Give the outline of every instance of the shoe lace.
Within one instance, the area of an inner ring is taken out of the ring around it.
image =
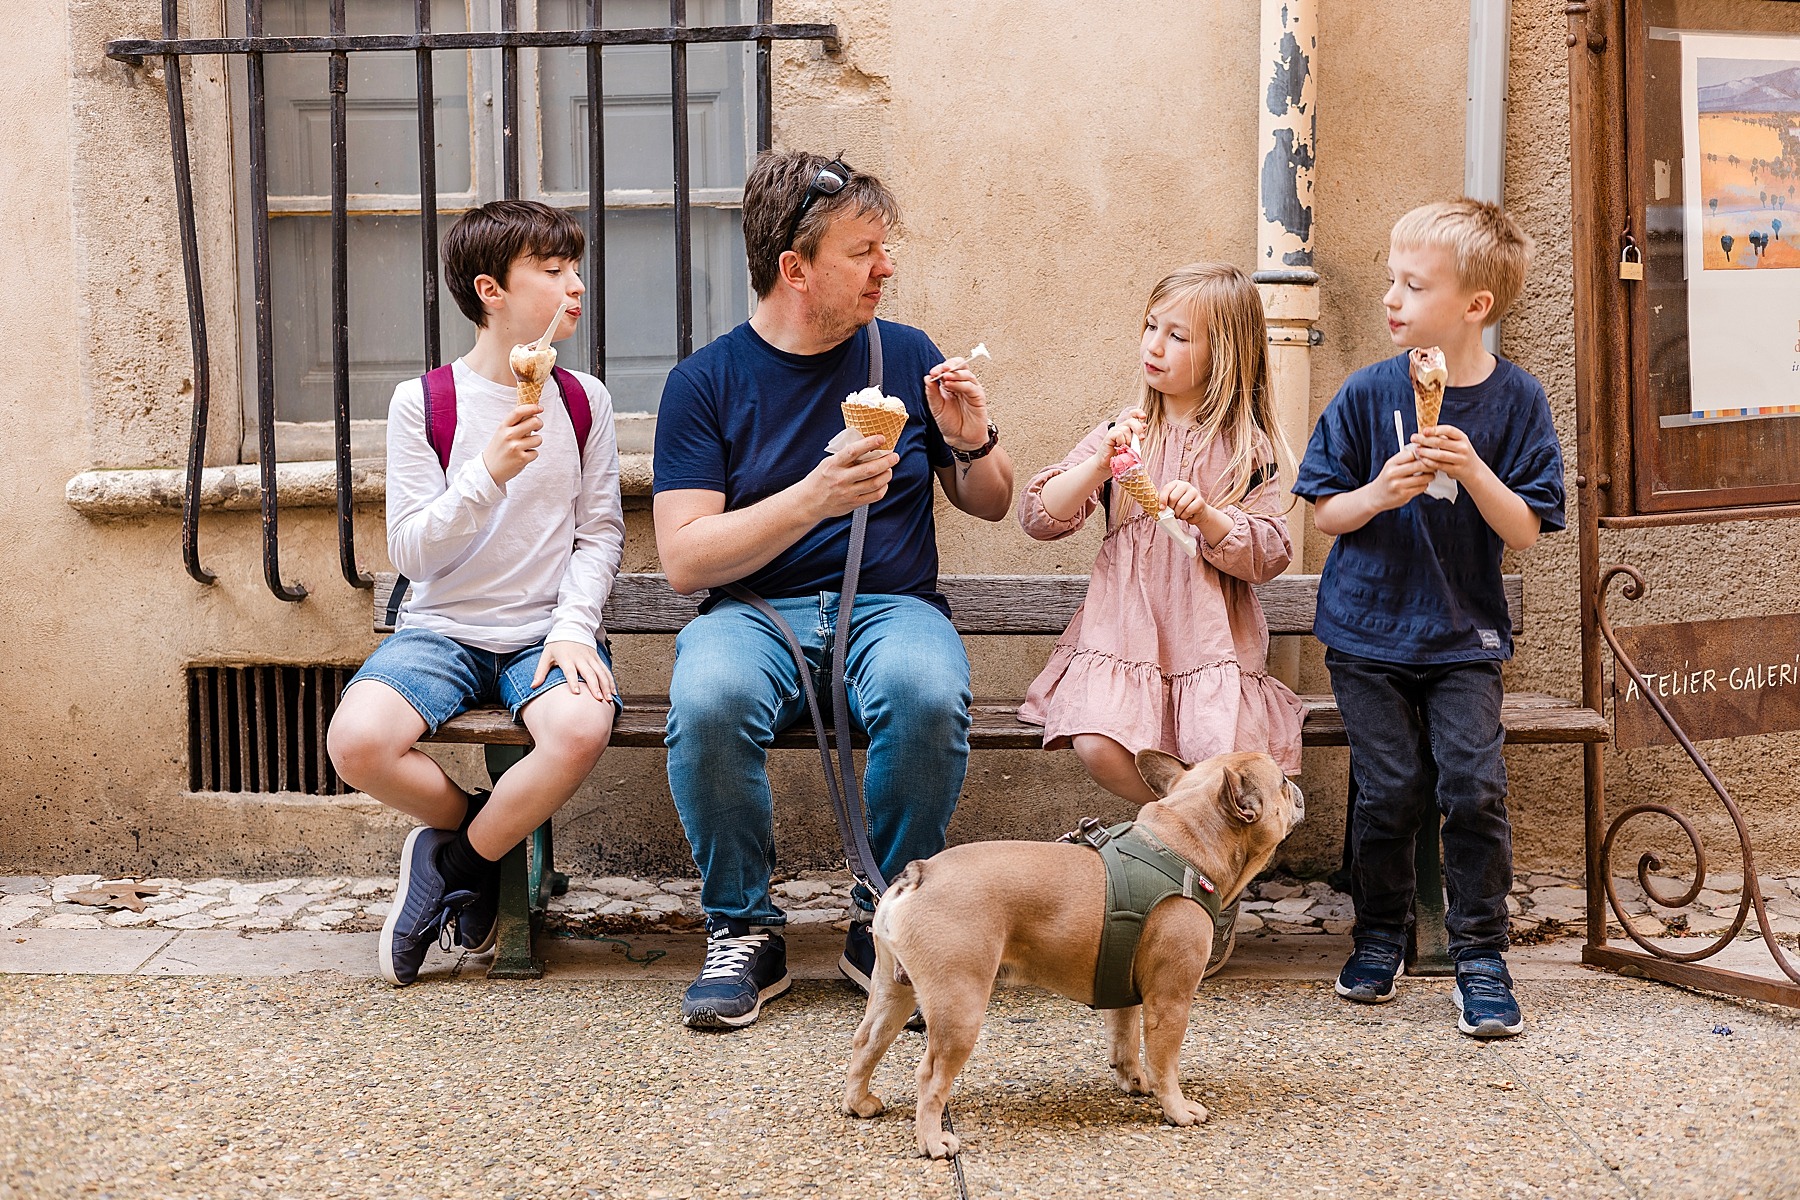
[[[414,930],[410,937],[416,943],[435,938],[441,950],[449,951],[452,947],[454,932],[454,919],[460,911],[476,898],[476,892],[460,890],[446,894],[438,908],[427,916]]]
[[[735,977],[743,972],[744,967],[766,940],[766,935],[761,933],[736,936],[718,937],[710,940],[700,977],[702,981]]]

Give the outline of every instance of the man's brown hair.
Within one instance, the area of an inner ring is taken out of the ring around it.
[[[832,219],[839,214],[862,215],[871,211],[880,214],[892,232],[901,224],[898,201],[878,178],[852,168],[845,186],[835,194],[815,194],[790,243],[787,239],[795,217],[820,169],[833,161],[822,156],[803,152],[767,151],[759,157],[746,181],[743,206],[743,226],[751,283],[758,297],[766,297],[777,283],[781,254],[792,248],[804,261],[811,262]]]
[[[442,250],[447,285],[461,312],[479,328],[485,328],[489,316],[474,286],[478,276],[486,274],[505,287],[511,265],[521,257],[580,260],[585,250],[585,234],[579,222],[564,209],[532,201],[498,200],[466,212],[446,233]]]

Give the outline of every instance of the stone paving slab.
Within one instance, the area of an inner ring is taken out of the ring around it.
[[[51,929],[11,930],[0,936],[0,974],[29,974],[130,975],[141,969],[155,954],[178,936],[174,933],[160,930],[114,930],[102,931]]]
[[[0,1194],[36,1197],[727,1197],[762,1196],[953,1197],[949,1169],[915,1158],[910,1115],[919,1038],[903,1034],[875,1080],[891,1111],[870,1122],[840,1117],[835,1106],[860,999],[838,985],[804,980],[748,1031],[701,1035],[673,1020],[682,983],[563,980],[497,985],[463,979],[402,989],[320,973],[302,978],[2,977],[0,991]],[[1800,1118],[1791,1102],[1800,1018],[1783,1011],[1594,974],[1520,982],[1528,1033],[1505,1043],[1480,1044],[1456,1034],[1447,980],[1409,980],[1393,1005],[1353,1008],[1321,982],[1220,978],[1196,1002],[1184,1056],[1184,1085],[1213,1111],[1210,1124],[1185,1131],[1162,1126],[1154,1103],[1111,1088],[1099,1018],[1081,1007],[1025,990],[1001,989],[952,1102],[972,1197],[1247,1197],[1787,1197],[1800,1170]]]

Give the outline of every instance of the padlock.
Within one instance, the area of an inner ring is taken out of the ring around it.
[[[1644,264],[1640,253],[1636,244],[1628,244],[1623,251],[1619,265],[1619,278],[1625,281],[1642,281],[1644,277]]]

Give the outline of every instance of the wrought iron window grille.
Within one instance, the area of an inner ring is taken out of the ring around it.
[[[325,741],[331,718],[355,668],[350,666],[257,664],[249,665],[194,665],[187,667],[189,760],[189,790],[198,792],[344,794],[354,791],[336,775]]]
[[[182,551],[185,569],[200,584],[217,579],[199,560],[198,522],[210,395],[210,367],[180,59],[211,55],[243,60],[247,81],[250,227],[254,302],[254,338],[264,578],[273,595],[290,602],[305,598],[305,586],[283,584],[280,568],[269,221],[269,163],[266,139],[264,56],[271,54],[326,54],[329,62],[333,422],[340,571],[352,587],[369,588],[374,582],[356,564],[351,491],[347,257],[348,230],[347,101],[350,55],[411,50],[416,56],[421,229],[423,346],[427,367],[440,366],[434,51],[499,50],[502,117],[502,195],[520,196],[519,49],[585,48],[589,112],[602,112],[603,53],[606,46],[668,46],[670,55],[673,156],[677,357],[684,358],[693,351],[692,237],[687,48],[695,44],[756,44],[756,150],[768,150],[772,141],[772,44],[777,41],[815,41],[835,54],[839,37],[835,24],[774,24],[772,0],[756,0],[757,20],[751,25],[695,26],[688,24],[686,0],[669,0],[669,25],[659,27],[601,28],[602,0],[580,0],[587,16],[583,29],[520,29],[518,0],[501,0],[498,30],[437,33],[431,27],[430,0],[414,0],[414,32],[407,34],[348,34],[344,0],[330,0],[328,34],[317,36],[266,36],[262,0],[243,0],[245,36],[208,38],[179,37],[178,0],[162,0],[162,36],[109,41],[107,57],[136,67],[159,58],[163,69],[195,384],[183,508]],[[603,119],[589,119],[588,169],[589,350],[597,374],[606,375]]]

